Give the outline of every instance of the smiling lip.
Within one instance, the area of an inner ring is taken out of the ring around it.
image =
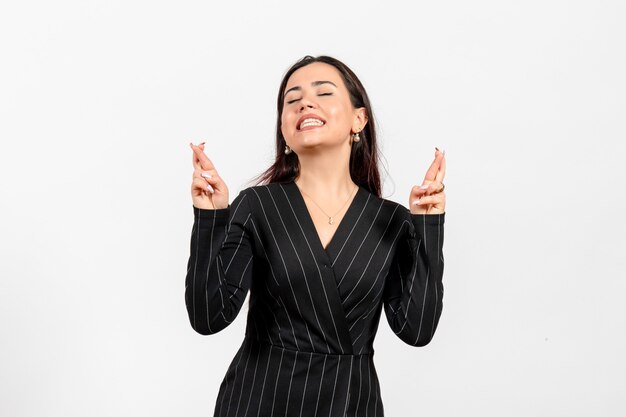
[[[326,121],[320,117],[314,114],[306,114],[304,115],[298,119],[296,126],[297,130],[301,131],[308,130],[321,127],[325,125]],[[319,120],[323,122],[324,124],[320,126],[313,125],[305,127],[301,129],[300,126],[304,120],[308,119],[311,118]]]
[[[303,128],[297,130],[301,131],[305,131],[318,128],[324,127],[324,125],[310,125],[312,126],[307,126]]]

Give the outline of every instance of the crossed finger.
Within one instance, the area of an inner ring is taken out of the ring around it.
[[[427,204],[427,210],[430,210],[430,205],[435,204],[443,203],[444,194],[440,194],[444,191],[443,178],[445,174],[445,154],[436,148],[434,161],[432,162],[427,171],[422,184],[417,190],[417,194],[418,200],[413,201],[412,204],[416,204],[419,200],[420,204]]]
[[[440,162],[439,168],[436,175],[435,180],[436,181],[440,183],[443,183],[444,175],[445,177],[446,164],[445,153],[442,153],[442,156]]]
[[[419,194],[424,195],[430,195],[437,194],[443,191],[444,187],[443,183],[439,181],[433,181],[428,184],[421,186],[418,192]]]
[[[445,154],[436,148],[436,155],[434,160],[427,171],[422,185],[419,189],[418,194],[425,195],[436,194],[443,191],[443,178],[445,174]]]
[[[212,162],[206,155],[203,151],[203,144],[196,146],[191,143],[190,142],[190,146],[194,152],[193,159],[194,167],[205,171],[210,170],[215,170],[214,164]]]
[[[192,163],[195,169],[198,170],[202,170],[198,157],[194,148],[194,144],[190,143],[190,147],[192,150]],[[204,149],[204,142],[196,146],[202,150]]]
[[[191,142],[189,146],[193,149],[192,159],[194,167],[194,172],[193,177],[203,177],[207,184],[207,189],[210,193],[214,193],[214,187],[210,184],[216,180],[216,171],[213,164],[203,151],[205,142],[204,142],[196,146],[194,146]],[[212,171],[215,174],[211,174]],[[209,167],[211,168],[204,168]]]
[[[438,177],[442,161],[444,158],[444,154],[437,150],[437,152],[434,160],[431,164],[424,178],[424,182],[431,182],[436,180],[441,182],[443,175],[439,179]]]
[[[414,204],[414,202],[418,200],[424,200],[425,197],[430,196],[434,196],[438,197],[443,190],[443,184],[436,181],[434,181],[427,184],[425,184],[419,187],[415,186],[412,191],[412,198],[417,198],[417,200],[412,200]]]

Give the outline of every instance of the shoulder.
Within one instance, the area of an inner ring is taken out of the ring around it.
[[[265,207],[270,206],[280,198],[280,196],[285,194],[285,183],[279,182],[249,186],[242,189],[236,199],[245,199],[251,211],[261,210]]]
[[[387,209],[396,210],[400,210],[406,212],[410,211],[405,207],[405,206],[395,201],[380,197],[376,197]]]
[[[400,229],[409,230],[411,221],[409,210],[401,204],[395,201],[383,197],[379,197],[368,191],[365,207],[365,212],[370,224],[374,222],[376,228],[395,235]]]
[[[257,200],[262,198],[267,195],[274,194],[281,191],[280,187],[284,183],[268,183],[270,184],[255,185],[244,188],[240,190],[240,195],[246,195],[252,200]]]
[[[435,214],[415,214],[411,213],[409,208],[397,202],[386,199],[382,199],[388,210],[392,210],[401,221],[415,224],[438,225],[445,223],[445,213]]]
[[[410,221],[410,210],[403,205],[395,201],[383,198],[376,197],[380,202],[382,209],[386,215],[385,217],[389,218],[390,217],[394,220],[402,223],[407,220]]]
[[[271,192],[280,191],[282,187],[283,189],[288,183],[286,182],[271,182],[273,183],[262,184],[250,186],[246,188],[245,189],[245,190],[249,190],[251,192],[258,192],[256,193],[262,192],[273,191]]]

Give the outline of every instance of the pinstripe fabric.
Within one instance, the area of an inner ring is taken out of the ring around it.
[[[432,339],[442,311],[443,287],[443,230],[445,214],[415,215],[398,203],[377,197],[360,186],[326,249],[322,245],[299,188],[291,181],[250,187],[241,191],[228,208],[212,210],[194,208],[194,217],[185,287],[185,301],[192,328],[203,336],[219,332],[235,319],[249,291],[250,301],[244,340],[233,359],[221,384],[214,411],[214,417],[251,416],[262,417],[285,416],[295,417],[384,416],[380,387],[373,360],[373,343],[383,308],[389,325],[400,339],[413,346],[424,346]]]

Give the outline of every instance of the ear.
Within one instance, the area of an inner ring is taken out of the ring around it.
[[[352,129],[353,132],[359,132],[363,130],[368,121],[367,110],[363,107],[355,109],[354,114],[354,119]]]

